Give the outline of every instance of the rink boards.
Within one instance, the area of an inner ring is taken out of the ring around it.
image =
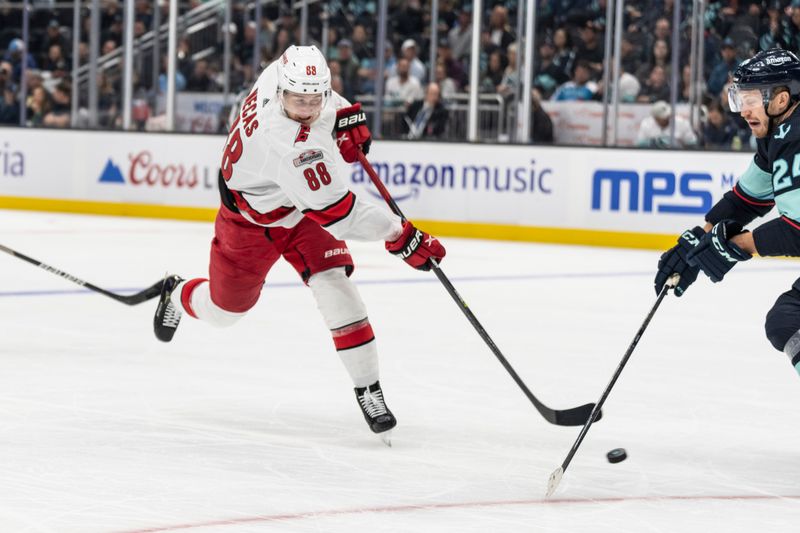
[[[704,152],[383,141],[374,141],[368,158],[406,215],[436,234],[467,237],[646,248],[660,248],[671,242],[678,231],[701,223],[705,212],[728,190],[753,158],[751,153]],[[0,208],[25,209],[199,220],[212,220],[219,202],[216,180],[225,138],[219,135],[55,131],[36,129],[0,128]],[[339,174],[361,198],[383,201],[360,166],[341,162]]]

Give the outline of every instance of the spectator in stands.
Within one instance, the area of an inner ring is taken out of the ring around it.
[[[344,85],[342,79],[340,75],[335,75],[331,74],[331,90],[339,94],[344,94]]]
[[[507,49],[507,65],[503,72],[503,76],[497,88],[497,93],[506,98],[513,97],[516,93],[517,88],[519,84],[519,80],[517,74],[517,43],[511,43]]]
[[[19,106],[15,99],[14,85],[12,81],[12,67],[10,63],[5,61],[0,61],[0,124],[19,124]]]
[[[707,85],[708,91],[712,94],[717,94],[721,91],[723,87],[728,81],[731,74],[739,64],[736,55],[735,44],[730,38],[726,38],[722,44],[720,52],[721,59],[713,68],[709,77]]]
[[[431,82],[427,87],[424,99],[415,100],[409,107],[404,118],[404,126],[403,131],[409,139],[431,139],[440,138],[445,134],[448,120],[448,111],[441,100],[439,85]]]
[[[360,62],[353,56],[352,42],[347,39],[341,39],[337,45],[338,55],[337,61],[340,66],[340,74],[342,78],[344,89],[342,96],[351,101],[355,101],[355,95],[360,93],[359,76]]]
[[[140,20],[135,20],[133,28],[134,39],[137,39],[144,35],[147,31],[147,27],[144,22]]]
[[[384,50],[384,74],[387,80],[395,71],[396,69],[397,58],[394,53],[394,47],[391,41],[387,41]]]
[[[458,18],[457,22],[449,32],[447,36],[454,60],[461,61],[466,58],[469,58],[470,53],[472,26],[471,22],[472,20],[471,6],[464,6],[458,14]]]
[[[2,100],[0,100],[0,124],[18,125],[20,121],[20,117],[19,106],[16,100],[14,92],[11,88],[6,87],[2,89]]]
[[[583,60],[576,62],[572,80],[569,81],[559,86],[553,95],[552,99],[557,101],[592,100],[597,92],[597,87],[595,83],[591,81],[591,69],[589,63]]]
[[[194,63],[194,67],[192,73],[186,82],[186,91],[203,92],[218,92],[220,89],[209,74],[208,63],[205,59],[199,59]]]
[[[707,148],[720,148],[729,149],[733,147],[733,142],[737,135],[736,127],[727,115],[718,99],[712,99],[708,104],[706,120],[703,126],[703,146]]]
[[[539,60],[534,63],[535,69],[533,84],[540,92],[542,98],[549,99],[558,86],[569,80],[567,73],[563,70],[561,66],[555,63],[555,46],[552,40],[545,38],[539,47]]]
[[[320,46],[320,50],[329,62],[338,58],[337,42],[340,40],[337,26],[331,25],[328,32],[328,40],[324,47]]]
[[[670,88],[667,82],[666,72],[662,66],[654,66],[645,82],[637,99],[638,102],[647,103],[653,103],[662,100],[668,100],[670,97]]]
[[[598,35],[598,29],[593,22],[587,21],[579,31],[580,41],[577,45],[575,55],[575,62],[582,61],[589,66],[592,79],[598,79],[603,72],[604,46]]]
[[[778,47],[795,51],[800,47],[800,1],[796,0],[792,0],[791,5],[784,10],[781,6],[786,4],[784,3],[769,1],[768,12],[769,18],[768,27],[770,29],[762,34],[760,42],[762,49],[764,50],[774,47]]]
[[[437,63],[443,63],[446,69],[447,77],[454,81],[458,89],[464,87],[467,83],[468,77],[462,64],[453,55],[449,40],[446,38],[439,39],[439,46],[437,50]],[[442,87],[443,95],[446,91]]]
[[[636,102],[641,89],[641,85],[638,79],[633,74],[623,71],[620,76],[619,81],[619,97],[621,102],[628,103]]]
[[[11,76],[11,72],[12,68],[9,62],[0,60],[0,91],[2,91],[7,87],[12,87]]]
[[[659,16],[652,27],[652,31],[645,31],[642,52],[642,59],[646,62],[652,62],[652,53],[655,42],[661,40],[671,44],[672,33],[671,28],[671,19],[667,17],[663,16]],[[653,9],[653,13],[658,13],[658,9]]]
[[[363,62],[366,59],[372,59],[375,57],[375,53],[372,42],[368,37],[366,29],[363,25],[358,24],[353,27],[353,29],[351,37],[353,45],[353,54],[359,62]]]
[[[627,103],[635,103],[641,89],[641,85],[635,76],[627,72],[622,71],[618,81],[618,91],[620,102]],[[602,100],[605,93],[605,87],[604,80],[597,83],[597,89],[596,99]],[[609,90],[613,92],[613,84]]]
[[[495,5],[491,12],[489,23],[490,40],[493,45],[501,50],[506,50],[511,43],[515,41],[515,37],[508,23],[508,12],[507,8],[501,5]]]
[[[391,41],[386,41],[386,44],[383,49],[383,82],[385,86],[387,80],[397,73],[397,58],[394,54],[394,48]],[[374,80],[373,85],[374,87]]]
[[[78,48],[78,61],[76,62],[76,66],[85,65],[89,63],[90,59],[90,50],[88,42],[80,42]]]
[[[391,22],[393,23],[394,31],[397,35],[413,37],[420,36],[425,26],[424,14],[420,4],[420,0],[405,0],[400,7],[391,18]],[[414,75],[413,68],[412,69],[412,75]]]
[[[160,94],[166,94],[167,90],[167,75],[168,59],[165,53],[161,58],[161,67],[158,79],[158,89]],[[186,89],[186,79],[179,69],[176,68],[175,75],[175,79],[176,91],[182,91]]]
[[[357,85],[361,94],[374,94],[375,90],[375,81],[377,61],[375,57],[364,57],[366,58],[359,60],[358,79]]]
[[[107,39],[109,40],[104,41],[102,45],[100,55],[105,55],[109,54],[114,51],[117,47],[117,43],[112,39]]]
[[[28,126],[43,126],[45,114],[49,113],[51,107],[49,94],[43,86],[39,86],[33,90],[27,100],[27,106],[26,117]]]
[[[671,69],[671,61],[670,46],[667,40],[660,39],[653,42],[651,50],[647,62],[641,65],[635,73],[637,78],[645,84],[653,69],[657,66],[663,69],[665,76],[669,77]]]
[[[70,69],[69,65],[64,55],[61,45],[54,43],[49,48],[48,52],[41,65],[41,69],[45,71],[57,72],[60,74],[53,77],[62,78]]]
[[[690,101],[691,97],[691,65],[685,64],[681,70],[681,78],[679,83],[679,89],[678,100],[682,102],[686,102]]]
[[[486,71],[482,74],[481,82],[479,88],[480,92],[489,93],[494,93],[498,92],[498,88],[503,79],[505,66],[503,54],[500,49],[494,49],[489,55],[489,59]]]
[[[123,15],[120,13],[112,18],[110,25],[101,25],[101,41],[105,43],[107,41],[113,41],[115,45],[115,48],[122,45],[124,27],[123,26]]]
[[[426,79],[426,67],[417,56],[418,50],[416,41],[409,38],[402,43],[401,50],[401,55],[409,62],[410,75],[416,78],[422,84]]]
[[[191,44],[187,36],[185,36],[179,40],[177,50],[177,71],[178,69],[186,80],[191,76],[194,67],[193,64]]]
[[[66,50],[70,43],[62,33],[60,25],[57,19],[52,19],[48,24],[44,37],[42,39],[39,52],[41,61],[45,62],[50,50],[53,45],[58,45],[62,50]],[[46,70],[53,70],[51,69],[43,68]]]
[[[37,69],[37,64],[32,54],[26,52],[25,48],[25,44],[20,38],[14,38],[9,44],[3,59],[11,64],[12,70],[12,75],[11,80],[16,84],[20,84],[23,58],[26,64],[26,69]]]
[[[671,144],[671,125],[672,113],[670,105],[665,101],[659,101],[653,104],[650,115],[643,120],[640,126],[637,138],[637,146],[643,147],[660,148],[674,147],[679,148],[691,147],[697,145],[697,136],[686,119],[680,116],[674,117],[675,123],[675,142]]]
[[[50,127],[66,128],[70,126],[70,96],[71,92],[70,87],[67,83],[61,81],[54,89],[52,95],[52,109],[44,116],[43,125]]]
[[[620,44],[621,53],[620,60],[621,70],[629,73],[635,75],[641,66],[641,53],[636,46],[634,38],[627,32],[623,37]]]
[[[396,69],[396,74],[388,79],[385,88],[385,94],[390,103],[401,103],[407,106],[413,101],[422,97],[422,88],[418,79],[410,75],[409,70],[409,62],[404,56],[397,60]]]
[[[569,73],[573,72],[575,60],[575,52],[572,45],[570,36],[566,28],[560,27],[554,32],[553,39],[553,43],[555,50],[553,57],[553,62],[564,74],[564,82],[569,78]]]
[[[270,58],[283,50],[274,50],[273,45],[278,29],[275,22],[266,17],[262,17],[259,27],[259,37],[260,47],[266,51],[266,55],[270,57]]]
[[[554,142],[553,124],[551,118],[541,105],[541,96],[536,89],[532,89],[531,94],[531,128],[532,126],[531,137],[533,142],[539,144],[550,143]]]
[[[137,22],[141,22],[144,26],[146,31],[150,28],[152,24],[153,12],[151,2],[147,0],[136,0],[135,7],[135,11],[134,15]]]
[[[106,72],[102,71],[98,73],[98,125],[101,127],[110,128],[114,127],[119,116],[119,93],[115,89],[111,78]]]
[[[255,21],[248,21],[244,26],[243,36],[234,46],[233,54],[240,64],[252,63],[253,59],[254,46],[257,30],[257,25]]]
[[[450,100],[458,91],[455,81],[447,76],[447,72],[443,61],[440,60],[436,65],[435,74],[435,82],[439,85],[442,99],[446,101]]]

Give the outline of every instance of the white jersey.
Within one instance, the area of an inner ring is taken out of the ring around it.
[[[348,187],[338,168],[341,157],[333,135],[337,108],[349,105],[347,101],[335,93],[328,99],[319,116],[309,127],[287,117],[277,97],[277,63],[272,63],[260,76],[242,105],[237,118],[231,127],[221,163],[222,176],[242,216],[253,223],[269,227],[294,227],[305,216],[318,223],[338,239],[373,240],[395,240],[401,233],[401,220],[384,207],[361,201]]]

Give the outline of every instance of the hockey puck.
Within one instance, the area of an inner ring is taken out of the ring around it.
[[[624,448],[617,448],[612,450],[607,453],[607,458],[610,463],[618,463],[623,461],[627,458],[627,454]]]

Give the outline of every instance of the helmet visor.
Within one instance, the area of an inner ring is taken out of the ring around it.
[[[736,112],[742,112],[764,106],[768,103],[769,99],[767,91],[760,89],[744,89],[734,84],[729,87],[728,92],[728,101],[731,111]]]

